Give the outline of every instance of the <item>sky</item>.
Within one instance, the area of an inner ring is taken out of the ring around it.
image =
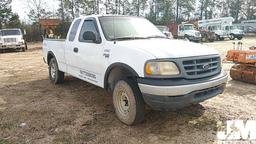
[[[11,2],[12,7],[12,11],[15,13],[17,13],[22,21],[27,22],[29,21],[29,19],[27,15],[29,11],[28,5],[28,1],[30,0],[12,0],[12,4]],[[56,11],[58,9],[59,5],[59,1],[57,0],[42,0],[46,3],[46,7],[51,11]]]

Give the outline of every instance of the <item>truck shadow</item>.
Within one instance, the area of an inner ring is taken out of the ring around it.
[[[2,49],[1,51],[0,49],[0,54],[3,53],[12,53],[23,52],[21,50],[7,49]]]
[[[58,136],[64,131],[71,135],[76,140],[81,140],[81,136],[89,132],[92,137],[83,139],[84,142],[99,137],[104,137],[104,139],[109,139],[116,135],[116,141],[121,142],[117,137],[133,137],[137,139],[145,139],[151,135],[155,135],[158,137],[163,136],[171,138],[181,135],[189,131],[191,132],[199,130],[209,130],[216,131],[216,121],[204,115],[206,109],[203,105],[199,104],[175,111],[166,112],[147,109],[145,120],[142,124],[130,127],[123,124],[116,118],[112,104],[112,99],[109,93],[100,88],[86,82],[68,76],[63,84],[55,85],[51,84],[48,79],[44,79],[26,82],[0,87],[2,97],[7,103],[3,106],[9,109],[1,112],[1,125],[11,125],[6,129],[2,129],[1,135],[4,133],[10,134],[15,132],[19,136],[23,136],[23,130],[21,130],[16,127],[19,123],[26,122],[30,124],[30,126],[26,131],[25,137],[33,137],[40,133],[45,132],[52,136],[53,133]],[[76,135],[72,135],[75,131]],[[97,141],[101,143],[105,141]],[[35,133],[34,129],[38,130]]]

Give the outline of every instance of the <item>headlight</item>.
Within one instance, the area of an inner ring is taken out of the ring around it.
[[[148,75],[157,76],[161,76],[176,75],[180,74],[180,72],[178,68],[175,63],[171,62],[148,62],[145,67],[145,73]]]

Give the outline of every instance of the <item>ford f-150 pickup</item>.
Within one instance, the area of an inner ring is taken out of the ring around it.
[[[71,25],[66,40],[60,40],[44,39],[43,48],[44,61],[49,65],[49,79],[54,85],[63,82],[65,73],[103,88],[113,93],[113,103],[116,114],[120,121],[128,125],[132,125],[142,122],[144,118],[145,108],[145,104],[154,109],[161,110],[171,110],[183,108],[192,104],[196,104],[223,93],[228,77],[226,73],[221,70],[221,58],[217,51],[201,44],[192,43],[187,41],[169,39],[147,20],[141,17],[121,16],[94,16],[88,16],[76,18]]]

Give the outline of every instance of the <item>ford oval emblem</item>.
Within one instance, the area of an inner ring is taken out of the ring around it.
[[[209,69],[210,67],[210,65],[208,64],[204,64],[202,67],[203,70],[205,71]]]

